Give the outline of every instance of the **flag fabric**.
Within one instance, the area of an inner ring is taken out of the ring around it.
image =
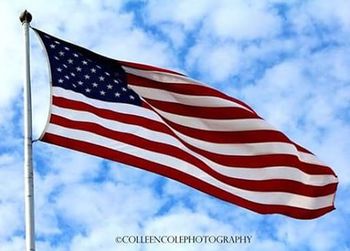
[[[334,209],[334,199],[338,180],[333,170],[321,162],[310,152],[292,141],[285,135],[271,126],[246,104],[215,89],[174,71],[146,65],[121,61],[108,58],[35,29],[41,39],[47,53],[51,74],[51,105],[48,123],[41,138],[45,142],[61,146],[140,168],[173,179],[218,198],[262,214],[277,213],[300,219],[309,219],[316,218]]]

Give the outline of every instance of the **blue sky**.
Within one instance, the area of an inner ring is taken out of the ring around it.
[[[248,103],[264,118],[299,143],[312,151],[322,160],[333,168],[340,178],[335,204],[337,209],[323,217],[310,221],[297,220],[277,215],[262,216],[211,197],[171,180],[134,168],[39,142],[34,146],[37,250],[73,251],[106,250],[156,250],[160,248],[170,250],[342,250],[350,250],[350,170],[349,165],[350,145],[350,16],[348,0],[289,1],[273,0],[260,1],[226,0],[212,1],[208,0],[90,1],[86,0],[66,1],[15,1],[5,0],[0,2],[0,14],[3,34],[0,43],[0,136],[0,251],[24,250],[23,211],[22,84],[23,61],[22,28],[17,17],[25,7],[33,14],[33,26],[54,35],[113,58],[156,65],[177,70],[219,89]],[[119,245],[114,242],[115,236],[127,234],[186,234],[203,235],[208,234],[253,235],[252,243],[248,245],[150,245]],[[32,31],[31,36],[31,51],[34,130],[35,137],[39,137],[46,120],[49,104],[48,69],[44,54],[37,38]]]

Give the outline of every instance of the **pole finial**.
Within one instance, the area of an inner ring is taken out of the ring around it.
[[[23,23],[30,23],[32,19],[32,15],[26,10],[24,10],[21,14],[19,18],[23,25]]]

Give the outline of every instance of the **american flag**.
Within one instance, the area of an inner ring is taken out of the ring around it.
[[[47,52],[51,73],[51,91],[52,101],[48,123],[41,139],[46,142],[120,162],[159,174],[181,182],[210,195],[262,214],[277,213],[300,219],[310,219],[318,217],[334,209],[334,198],[338,181],[334,172],[306,149],[293,142],[285,135],[271,126],[246,104],[215,89],[176,72],[151,66],[115,60],[102,56],[83,48],[34,29],[41,39]]]

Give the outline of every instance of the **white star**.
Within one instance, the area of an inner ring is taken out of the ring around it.
[[[59,54],[60,56],[64,56],[65,53],[62,51],[60,51]]]
[[[98,84],[94,82],[95,83],[92,83],[93,88],[94,87],[98,87]]]
[[[72,74],[70,75],[74,77],[75,75],[73,72],[69,74]]]
[[[118,92],[116,92],[115,95],[116,97],[120,97],[120,93]]]
[[[83,82],[82,81],[78,81],[79,86],[80,85],[83,85]]]
[[[131,95],[128,97],[132,100],[134,100],[136,98],[132,95]]]
[[[66,60],[68,61],[68,63],[72,64],[73,62],[73,60],[71,59]]]
[[[55,45],[53,44],[50,45],[51,48],[55,48]]]
[[[96,72],[96,69],[95,68],[91,68],[91,72],[94,73]]]
[[[78,54],[77,53],[73,53],[74,58],[75,57],[78,57]]]
[[[60,44],[60,42],[58,41],[53,41],[57,44]]]
[[[64,47],[65,50],[69,51],[70,49],[68,47]]]
[[[59,72],[62,72],[62,69],[61,68],[57,68],[58,73]]]
[[[91,89],[87,88],[84,90],[88,93],[92,92],[91,91]]]
[[[102,95],[105,95],[105,92],[104,91],[100,91],[101,96]]]
[[[81,67],[76,67],[76,69],[79,73],[81,71]]]
[[[74,84],[71,85],[75,88],[78,87]]]
[[[87,61],[83,60],[82,63],[85,65],[87,65]]]
[[[59,83],[63,83],[64,82],[63,79],[59,79],[58,82]]]
[[[97,65],[95,66],[100,69],[101,69],[101,66]]]
[[[100,81],[104,81],[105,78],[102,76],[100,76],[99,79]]]
[[[128,90],[124,87],[123,86],[122,91],[126,92]]]
[[[67,68],[67,65],[65,64],[62,65],[66,68]]]
[[[111,75],[107,72],[104,73],[108,76],[109,76]]]
[[[69,76],[65,75],[64,77],[67,79],[69,79]]]
[[[59,60],[59,58],[57,56],[53,57],[57,60]]]
[[[119,81],[115,79],[113,81],[118,84],[119,84]]]
[[[85,79],[90,79],[90,76],[88,75],[84,75]]]
[[[112,89],[114,87],[110,84],[108,84],[107,87],[108,89]]]

